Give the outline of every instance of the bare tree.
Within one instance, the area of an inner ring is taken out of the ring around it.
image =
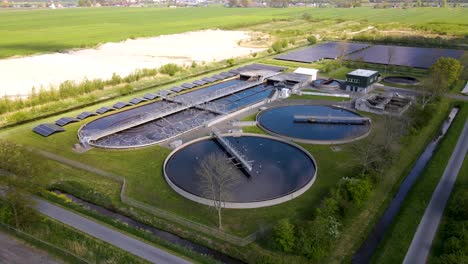
[[[213,206],[218,215],[218,225],[219,229],[222,229],[222,218],[221,211],[224,206],[226,200],[228,200],[232,197],[233,189],[237,184],[241,178],[242,174],[225,154],[221,153],[212,153],[201,161],[200,166],[197,170],[197,174],[201,177],[200,189],[205,197],[213,201]]]

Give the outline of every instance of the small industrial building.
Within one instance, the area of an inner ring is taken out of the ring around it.
[[[367,93],[372,87],[374,83],[378,81],[379,73],[378,71],[368,70],[362,69],[358,69],[351,72],[346,75],[346,91],[357,92],[362,92]]]
[[[304,74],[312,76],[311,79],[312,77],[311,81],[313,81],[317,80],[318,69],[309,68],[305,68],[299,67],[293,72],[295,73]]]

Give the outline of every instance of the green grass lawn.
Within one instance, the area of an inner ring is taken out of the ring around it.
[[[418,225],[434,191],[444,171],[468,116],[468,104],[464,103],[459,114],[456,118],[450,129],[438,147],[434,155],[418,180],[409,193],[398,214],[395,218],[391,228],[387,232],[383,240],[374,255],[372,261],[374,263],[401,263],[405,256]]]

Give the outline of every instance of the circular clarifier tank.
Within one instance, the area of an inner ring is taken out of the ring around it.
[[[310,188],[315,180],[317,169],[316,164],[312,156],[298,145],[279,139],[268,136],[249,134],[235,137],[231,135],[223,136],[224,140],[228,141],[231,146],[244,156],[246,160],[251,161],[252,170],[248,171],[236,160],[216,138],[206,137],[185,144],[171,153],[166,160],[164,166],[164,172],[167,183],[178,193],[191,200],[208,205],[214,205],[211,195],[206,193],[206,178],[200,176],[200,171],[201,164],[206,164],[205,158],[212,154],[218,153],[227,159],[231,157],[232,161],[228,163],[236,173],[234,182],[229,188],[227,195],[224,195],[222,206],[226,208],[256,208],[279,204],[290,200],[300,195]]]
[[[360,139],[368,135],[371,128],[371,124],[369,119],[349,110],[337,107],[316,105],[286,105],[267,109],[259,113],[257,117],[257,123],[262,129],[271,134],[299,142],[315,144],[338,144],[345,143]]]
[[[390,83],[402,85],[416,85],[420,83],[421,82],[417,79],[413,77],[407,76],[388,76],[384,78],[383,77],[383,81]]]

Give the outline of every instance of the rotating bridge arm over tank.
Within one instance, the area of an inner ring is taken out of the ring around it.
[[[226,151],[238,161],[242,166],[248,174],[249,177],[252,176],[251,172],[253,168],[252,165],[252,161],[248,161],[248,160],[245,155],[244,155],[231,144],[221,133],[218,128],[213,128],[212,131],[214,137]]]

